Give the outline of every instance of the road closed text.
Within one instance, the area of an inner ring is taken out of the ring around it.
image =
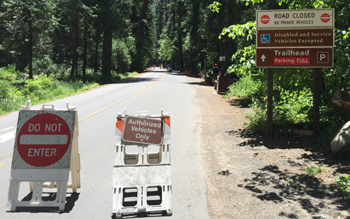
[[[299,13],[291,13],[293,14],[287,13],[275,13],[274,16],[275,19],[279,19],[290,18],[290,17],[295,18],[313,18],[315,17],[315,13],[311,12],[307,12],[305,13],[301,12]]]

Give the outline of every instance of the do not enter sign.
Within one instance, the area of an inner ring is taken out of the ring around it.
[[[49,113],[42,113],[34,116],[25,122],[18,132],[17,139],[17,149],[20,156],[27,164],[38,167],[45,167],[53,164],[57,162],[64,156],[68,149],[70,145],[71,141],[71,131],[68,125],[65,120],[58,115]]]
[[[325,23],[328,23],[326,22],[330,21],[330,15],[326,13],[325,13],[321,15],[321,21]]]
[[[270,19],[271,18],[267,15],[263,15],[261,18],[261,23],[265,24],[269,23]]]

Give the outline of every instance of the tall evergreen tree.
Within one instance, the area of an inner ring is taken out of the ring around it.
[[[3,46],[8,50],[13,51],[17,54],[18,60],[17,68],[20,72],[25,70],[23,69],[29,65],[29,78],[33,79],[33,70],[32,66],[33,60],[33,49],[36,44],[40,42],[40,38],[47,37],[53,25],[52,13],[53,3],[52,1],[38,0],[27,1],[15,0],[3,0],[1,6],[0,20],[1,24],[6,30],[3,32],[4,36]]]
[[[129,30],[128,25],[130,14],[131,1],[126,0],[106,0],[104,1],[100,1],[98,5],[98,18],[102,26],[103,32],[103,41],[102,64],[102,75],[107,76],[111,76],[112,60],[112,50],[113,32],[118,37],[127,37],[128,31]]]

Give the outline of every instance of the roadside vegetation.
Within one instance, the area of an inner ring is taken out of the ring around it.
[[[321,133],[317,140],[317,147],[323,147],[321,150],[330,152],[330,144],[339,129],[350,119],[349,115],[336,111],[332,106],[332,100],[336,89],[344,87],[350,87],[350,70],[349,66],[350,60],[350,30],[349,26],[350,18],[349,2],[332,0],[328,1],[312,0],[313,1],[283,0],[276,1],[268,0],[240,0],[246,6],[242,9],[242,16],[238,22],[224,28],[219,36],[220,39],[230,39],[234,41],[237,49],[233,55],[227,71],[234,82],[230,85],[225,97],[233,97],[240,99],[234,103],[241,107],[249,107],[254,108],[256,112],[246,116],[251,120],[245,126],[251,131],[266,136],[267,118],[267,69],[256,67],[256,35],[255,14],[256,10],[287,9],[316,9],[335,8],[335,25],[334,32],[335,36],[334,63],[333,68],[322,68],[322,82],[320,116]],[[313,69],[303,68],[275,68],[273,78],[273,117],[275,138],[294,137],[293,130],[313,130]],[[336,177],[337,189],[342,193],[344,198],[350,198],[350,181],[348,176]],[[305,170],[309,177],[322,177],[320,173],[324,172],[325,168],[321,166],[313,167],[308,165]],[[223,1],[213,1],[210,8],[214,14],[221,13],[223,8],[227,7],[227,3]],[[287,179],[292,187],[299,187],[298,181]]]
[[[197,75],[204,68],[210,69],[213,64],[218,63],[219,53],[224,52],[231,56],[234,52],[233,41],[218,40],[218,36],[224,27],[239,22],[239,15],[244,4],[235,1],[225,0],[228,6],[221,10],[222,14],[214,14],[207,8],[213,0],[130,0],[116,1],[94,0],[33,0],[29,1],[13,0],[3,0],[0,4],[0,76],[1,80],[0,113],[14,111],[30,97],[34,104],[69,95],[108,82],[114,82],[120,78],[126,76],[128,72],[142,72],[149,66],[170,65],[172,69]]]
[[[230,74],[232,82],[226,95],[240,98],[237,104],[242,107],[250,107],[256,109],[254,114],[249,115],[250,121],[247,126],[251,131],[266,134],[267,90],[267,69],[256,68],[255,45],[256,41],[255,10],[289,9],[312,9],[335,8],[335,34],[334,67],[322,69],[321,118],[321,134],[318,140],[319,144],[328,147],[335,134],[344,123],[349,120],[349,116],[336,111],[332,107],[332,99],[335,91],[341,87],[350,87],[350,73],[349,69],[350,57],[350,5],[349,1],[329,0],[325,1],[317,0],[304,1],[300,0],[219,0],[132,0],[116,1],[94,0],[2,0],[0,6],[0,115],[16,110],[30,99],[37,104],[71,95],[134,75],[145,70],[149,66],[170,64],[172,69],[195,75],[206,75],[210,81],[212,74],[211,68],[216,63]],[[273,94],[274,129],[276,137],[293,136],[293,129],[304,130],[312,130],[313,91],[313,69],[301,68],[289,68],[287,69],[274,69]],[[339,177],[337,182],[345,197],[349,197],[349,177]],[[310,175],[322,170],[309,166]],[[226,56],[225,61],[220,61],[219,56]]]
[[[340,87],[350,86],[350,74],[349,69],[350,57],[349,2],[333,0],[326,1],[316,0],[309,1],[291,0],[223,0],[219,1],[205,0],[138,0],[134,1],[70,0],[35,0],[31,1],[3,0],[0,4],[0,30],[0,47],[1,113],[17,109],[17,103],[31,97],[34,103],[60,97],[91,88],[108,81],[113,82],[129,72],[141,72],[149,66],[170,64],[172,69],[197,75],[202,74],[211,77],[211,69],[215,62],[231,75],[232,83],[226,96],[237,96],[242,99],[238,104],[257,109],[255,114],[250,115],[250,122],[247,127],[251,130],[265,134],[266,130],[267,80],[267,69],[255,67],[255,45],[256,39],[255,10],[331,8],[335,8],[335,34],[334,67],[322,69],[323,83],[321,98],[321,131],[320,144],[328,146],[335,133],[348,117],[332,109],[332,99],[335,91]],[[274,69],[273,94],[275,136],[287,136],[293,134],[293,129],[304,130],[312,130],[313,88],[312,69],[302,68]],[[220,61],[219,56],[226,56],[225,61]]]
[[[338,188],[343,194],[343,197],[346,199],[350,199],[350,178],[346,176],[340,176],[342,177],[337,177],[336,180]]]
[[[103,84],[110,83],[120,80],[127,77],[133,76],[138,74],[137,72],[131,73],[119,74],[112,72],[111,77],[104,77],[94,74],[92,70],[88,70],[85,78],[79,77],[79,76],[72,78],[70,77],[69,73],[63,73],[58,75],[54,74],[47,76],[43,74],[35,75],[33,79],[28,79],[28,74],[16,71],[14,66],[6,68],[0,68],[0,115],[14,111],[19,110],[21,105],[25,105],[29,99],[31,100],[33,105],[65,97],[93,88],[97,87]]]
[[[332,106],[333,95],[338,88],[350,86],[350,74],[349,67],[350,59],[349,38],[350,30],[348,25],[350,12],[348,8],[349,3],[337,1],[320,1],[316,0],[310,1],[285,0],[277,1],[263,1],[255,0],[251,1],[241,1],[247,3],[241,20],[242,24],[234,24],[223,29],[220,38],[229,37],[233,39],[237,44],[237,51],[232,57],[232,63],[227,70],[236,81],[230,86],[226,96],[237,96],[244,100],[239,102],[247,106],[257,109],[256,113],[249,116],[250,120],[246,127],[255,132],[266,134],[267,102],[267,69],[255,67],[255,40],[256,31],[255,22],[255,10],[286,9],[335,8],[335,37],[334,60],[334,67],[322,69],[322,86],[320,113],[321,121],[321,136],[318,140],[319,144],[329,147],[330,143],[337,132],[344,123],[348,121],[349,117],[334,110]],[[313,69],[303,68],[294,68],[278,69],[274,68],[273,93],[273,106],[274,126],[275,136],[289,136],[293,135],[293,129],[302,130],[312,130],[313,112]],[[213,2],[212,7],[225,7],[224,3]]]
[[[310,166],[307,166],[306,170],[307,174],[312,175],[314,175],[320,173],[325,170],[325,168],[321,166],[314,167]]]

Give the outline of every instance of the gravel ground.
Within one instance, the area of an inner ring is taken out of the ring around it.
[[[225,99],[216,93],[212,86],[207,85],[202,78],[188,77],[189,83],[195,87],[202,111],[203,125],[203,143],[202,154],[206,176],[208,199],[208,206],[211,218],[215,219],[252,218],[350,218],[350,201],[342,199],[342,194],[336,189],[335,177],[350,174],[349,158],[337,158],[328,153],[322,151],[321,147],[317,146],[314,139],[300,136],[288,138],[267,140],[263,137],[248,131],[244,129],[244,122],[248,121],[245,117],[246,113],[253,112],[247,108],[239,108],[234,105],[234,99]],[[307,166],[322,166],[322,172],[314,175],[308,175],[306,171]]]

